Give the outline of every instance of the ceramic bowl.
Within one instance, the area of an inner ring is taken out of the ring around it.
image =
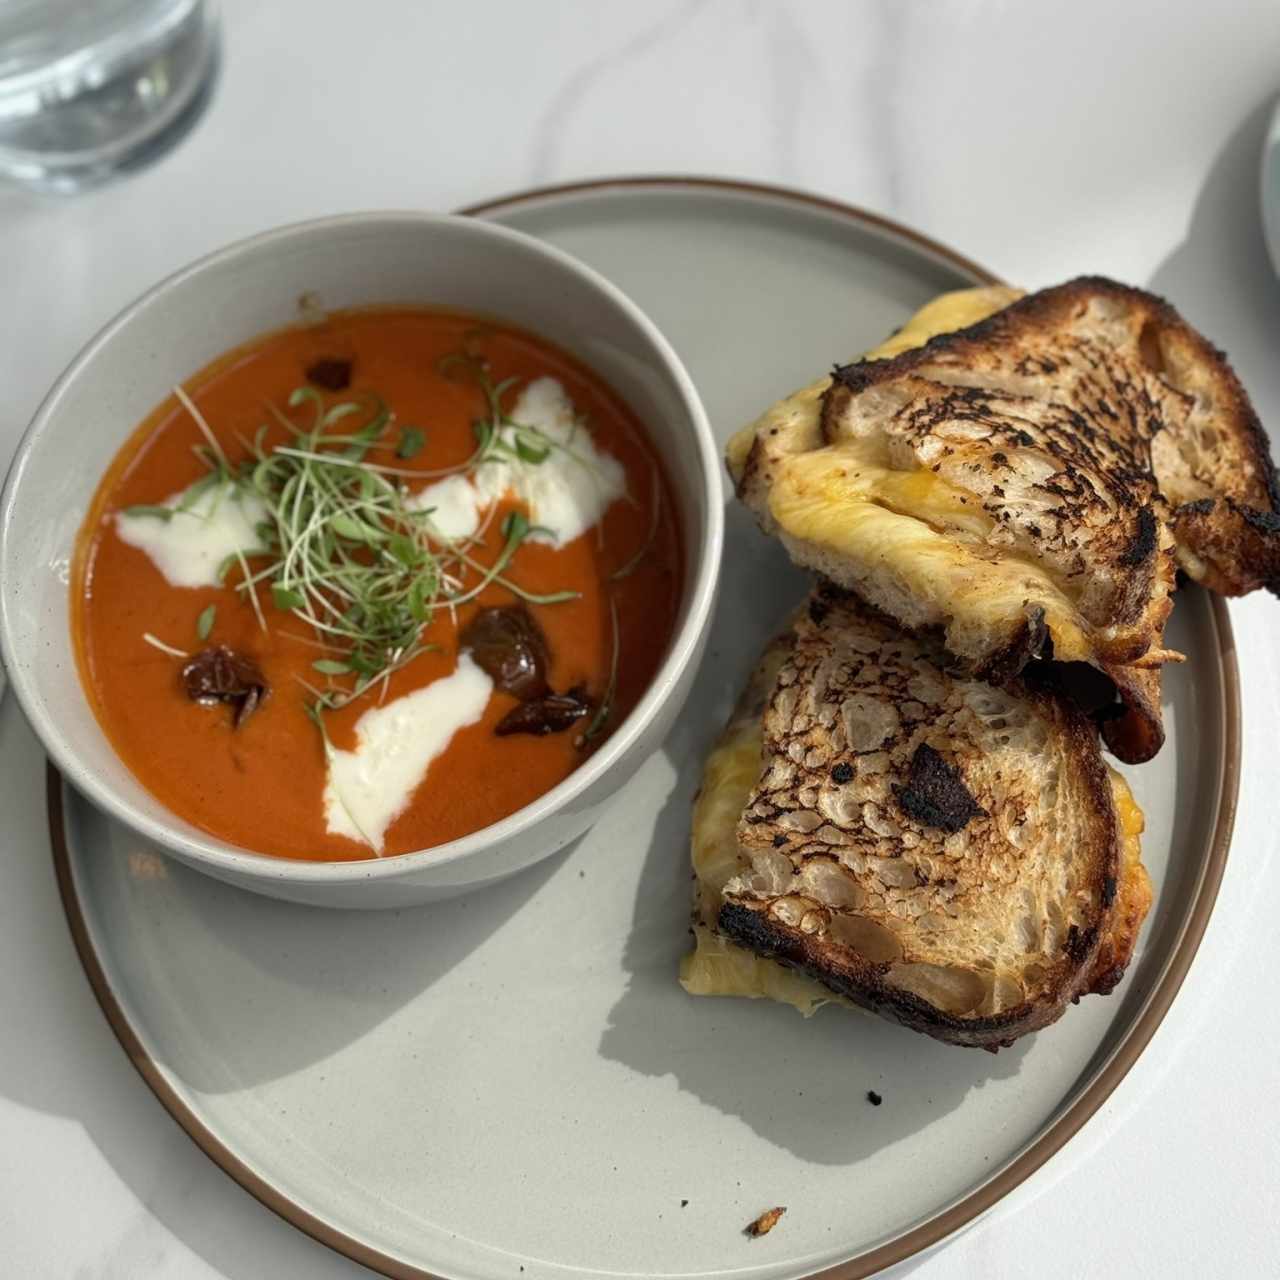
[[[22,709],[54,762],[86,797],[168,854],[219,879],[271,896],[333,907],[393,907],[444,897],[507,876],[557,851],[585,830],[602,807],[664,739],[688,694],[705,645],[721,557],[723,502],[718,455],[700,400],[678,356],[646,316],[608,281],[561,251],[519,233],[467,218],[415,213],[368,213],[297,224],[234,244],[173,275],[131,304],[88,344],[49,393],[19,446],[0,500],[0,650]],[[454,842],[401,856],[339,864],[288,860],[254,853],[212,837],[180,818],[151,796],[117,757],[81,689],[69,627],[69,566],[78,530],[103,470],[136,426],[175,386],[232,346],[297,320],[298,298],[306,292],[331,308],[379,304],[431,305],[489,314],[530,330],[575,354],[614,387],[644,421],[669,467],[685,543],[684,596],[669,651],[643,699],[598,751],[564,782],[506,819]]]

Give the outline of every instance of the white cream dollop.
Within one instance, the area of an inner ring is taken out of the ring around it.
[[[450,541],[461,541],[473,535],[479,526],[479,496],[467,476],[457,473],[435,482],[411,496],[406,505],[415,510],[428,511],[431,524],[436,533]]]
[[[257,497],[229,484],[210,484],[188,502],[189,489],[175,494],[158,504],[174,512],[167,520],[157,515],[117,513],[115,530],[122,541],[143,550],[170,585],[184,589],[219,585],[218,571],[227,557],[238,552],[248,555],[260,544],[255,527],[267,517],[266,507]]]
[[[456,732],[482,718],[494,684],[465,651],[452,674],[380,707],[374,707],[364,713],[355,725],[357,744],[353,751],[330,750],[324,796],[327,830],[371,846],[380,856],[389,826],[403,812],[427,774],[431,762],[445,750]]]
[[[501,458],[485,462],[470,476],[450,476],[415,493],[408,504],[418,510],[433,508],[431,519],[440,534],[451,541],[470,537],[478,529],[482,511],[509,495],[524,504],[535,530],[528,538],[560,549],[599,523],[608,507],[625,494],[625,471],[619,460],[597,447],[588,430],[580,422],[563,385],[556,379],[544,376],[525,385],[509,415],[518,426],[503,428],[498,438],[509,448],[516,449],[520,426],[532,428],[552,446],[540,463]],[[535,436],[527,441],[530,446],[540,443]]]

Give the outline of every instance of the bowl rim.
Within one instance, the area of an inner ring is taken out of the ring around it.
[[[407,209],[358,211],[292,222],[233,241],[171,272],[125,305],[82,346],[40,403],[18,443],[0,495],[0,654],[12,652],[10,595],[2,569],[7,555],[14,508],[27,467],[67,392],[104,347],[161,296],[250,252],[329,232],[408,224],[426,231],[444,226],[486,239],[511,243],[586,283],[605,297],[644,338],[673,382],[691,424],[701,476],[693,491],[705,510],[699,545],[688,549],[696,569],[684,592],[685,616],[672,635],[668,651],[642,697],[602,746],[561,782],[505,818],[444,844],[386,857],[333,861],[284,857],[248,850],[206,833],[186,834],[164,819],[147,816],[107,787],[93,770],[82,764],[72,739],[47,711],[26,664],[11,657],[7,663],[9,681],[30,725],[59,770],[96,805],[175,856],[238,876],[298,884],[344,884],[396,878],[457,863],[529,830],[593,787],[636,745],[675,690],[684,671],[697,657],[715,602],[724,537],[723,493],[718,450],[702,400],[683,362],[659,328],[629,296],[599,272],[559,248],[524,233],[470,216]],[[157,799],[157,809],[172,813]]]

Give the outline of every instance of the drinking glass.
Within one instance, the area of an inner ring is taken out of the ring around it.
[[[0,0],[0,176],[46,190],[74,191],[140,165],[164,152],[187,130],[207,101],[218,59],[218,27],[215,0]]]

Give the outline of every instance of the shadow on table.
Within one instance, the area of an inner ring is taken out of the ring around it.
[[[770,1002],[688,997],[674,981],[680,957],[688,948],[690,899],[689,836],[691,803],[700,781],[701,766],[774,621],[784,619],[805,591],[805,579],[790,569],[780,548],[749,529],[744,513],[730,509],[730,532],[739,555],[727,558],[711,651],[680,724],[665,746],[678,780],[657,819],[636,895],[633,923],[623,957],[629,985],[613,1009],[601,1041],[600,1054],[649,1076],[673,1075],[681,1087],[720,1111],[737,1117],[762,1137],[807,1161],[844,1166],[863,1160],[925,1126],[990,1079],[1018,1072],[1026,1045],[992,1055],[948,1047],[877,1019],[829,1006],[805,1021],[794,1010]],[[869,1089],[884,1096],[880,1107],[868,1103]]]
[[[1233,366],[1255,399],[1280,403],[1280,365],[1275,356],[1277,336],[1280,332],[1280,287],[1263,239],[1260,210],[1259,173],[1263,143],[1276,98],[1271,94],[1242,120],[1219,152],[1195,201],[1183,243],[1170,253],[1150,277],[1150,289],[1167,297],[1190,321],[1228,351]],[[1280,449],[1280,433],[1272,430],[1273,455]]]

